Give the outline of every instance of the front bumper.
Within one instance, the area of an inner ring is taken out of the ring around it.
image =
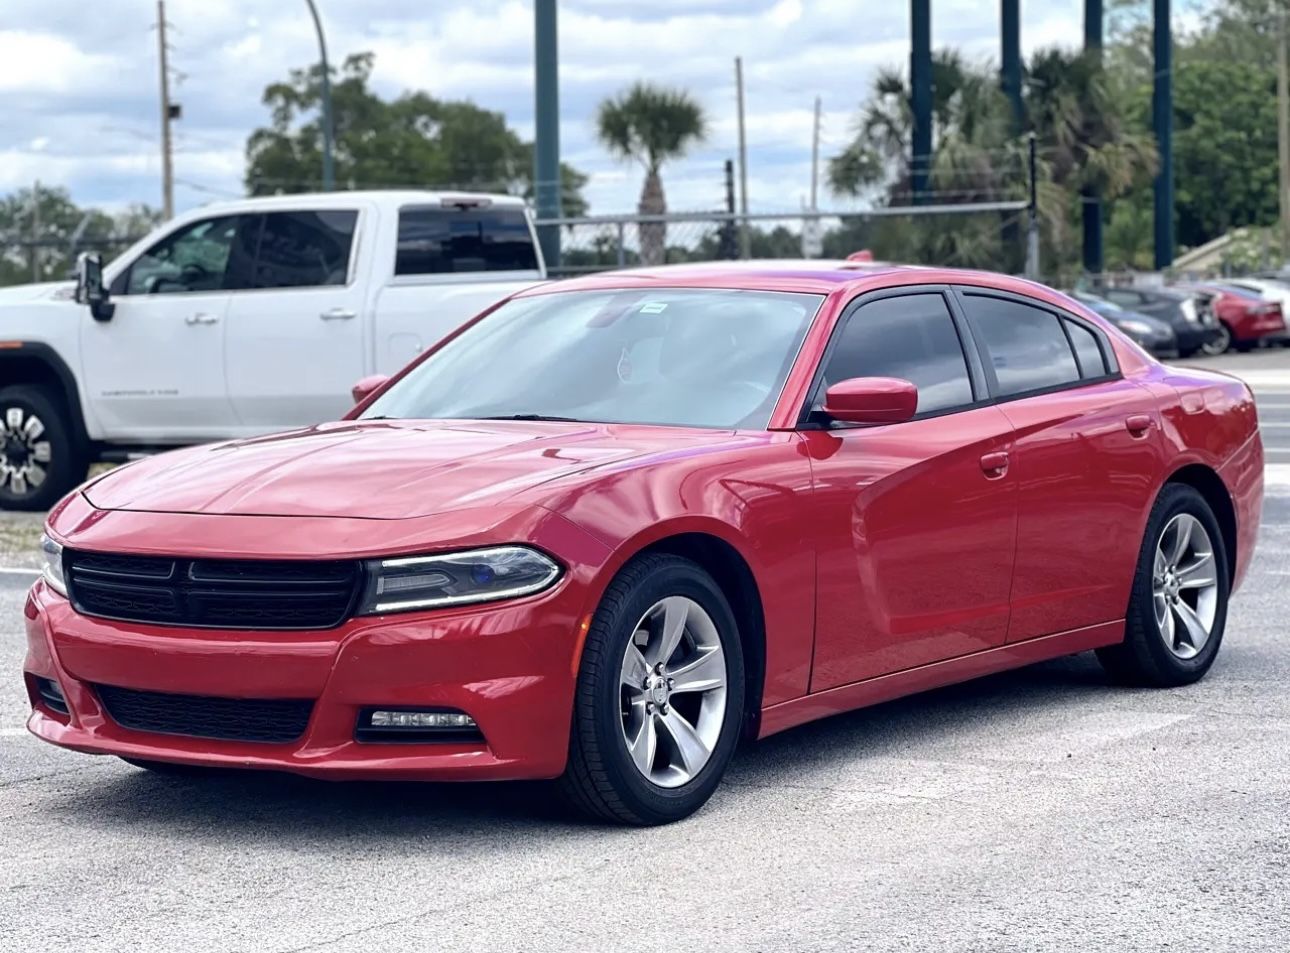
[[[583,624],[585,590],[568,576],[548,592],[511,602],[394,616],[361,618],[324,632],[239,632],[172,628],[101,620],[80,615],[42,581],[33,586],[24,609],[28,647],[25,669],[33,710],[27,725],[36,737],[81,752],[190,764],[276,770],[329,779],[444,780],[550,778],[563,772],[567,753],[573,695]],[[113,721],[95,691],[95,685],[188,695],[249,699],[309,699],[315,703],[303,736],[288,744],[219,740],[127,730]],[[453,708],[471,715],[480,727],[483,743],[360,743],[354,739],[359,711],[369,707]],[[34,677],[56,680],[68,702],[69,714],[64,716],[37,699]]]

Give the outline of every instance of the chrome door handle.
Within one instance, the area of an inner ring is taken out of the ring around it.
[[[340,307],[336,307],[323,312],[319,316],[323,321],[338,320],[351,320],[357,316],[357,312],[353,310]]]
[[[218,316],[205,313],[196,313],[185,318],[185,323],[190,326],[203,325],[212,325],[218,322]]]

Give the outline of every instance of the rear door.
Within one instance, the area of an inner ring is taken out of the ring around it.
[[[356,246],[361,216],[375,213],[356,204],[353,208],[272,211],[258,216],[257,228],[245,231],[245,254],[254,261],[250,290],[234,295],[227,312],[224,365],[229,397],[244,433],[268,432],[340,418],[353,404],[349,388],[366,373],[363,309],[366,284],[358,278]]]
[[[1008,641],[1013,642],[1121,619],[1125,613],[1145,520],[1160,467],[1159,419],[1154,399],[1146,389],[1121,377],[1108,341],[1097,326],[1033,299],[961,286],[957,297],[972,328],[998,409],[1011,421],[1017,434],[1010,456],[1019,494],[1016,560]]]
[[[813,406],[819,408],[828,385],[852,377],[887,376],[910,380],[919,387],[918,416],[904,423],[876,426],[826,425],[809,416],[802,431],[812,468],[813,490],[804,524],[815,545],[817,564],[816,644],[811,686],[812,692],[1002,645],[1006,636],[1015,544],[1017,489],[1010,465],[1013,426],[999,408],[988,405],[983,371],[948,303],[948,288],[924,287],[866,296],[843,316],[826,353],[814,391]]]
[[[398,212],[395,258],[377,266],[385,271],[374,318],[376,371],[392,375],[436,342],[497,301],[540,280],[543,274],[540,256],[524,206],[463,197],[430,204],[405,205]]]

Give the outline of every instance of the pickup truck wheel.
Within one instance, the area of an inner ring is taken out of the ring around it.
[[[75,438],[60,399],[48,390],[37,385],[22,384],[0,388],[0,509],[45,511],[85,478],[88,467],[88,452]]]

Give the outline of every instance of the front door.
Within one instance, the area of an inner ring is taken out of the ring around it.
[[[803,431],[814,479],[807,525],[817,560],[816,641],[811,690],[817,691],[1003,645],[1007,631],[1016,534],[1017,490],[1010,464],[1014,428],[999,408],[977,403],[986,397],[979,362],[969,362],[960,330],[946,303],[947,290],[921,290],[865,300],[842,319],[828,351],[814,401],[820,404],[827,384],[852,377],[881,376],[909,379],[919,387],[918,416],[906,423],[860,427],[841,425]]]
[[[223,369],[225,317],[242,268],[233,248],[242,217],[228,214],[192,222],[163,237],[115,277],[111,288],[116,311],[110,321],[96,321],[86,311],[81,318],[81,350],[84,388],[106,438],[140,442],[181,443],[226,436],[233,425]]]

